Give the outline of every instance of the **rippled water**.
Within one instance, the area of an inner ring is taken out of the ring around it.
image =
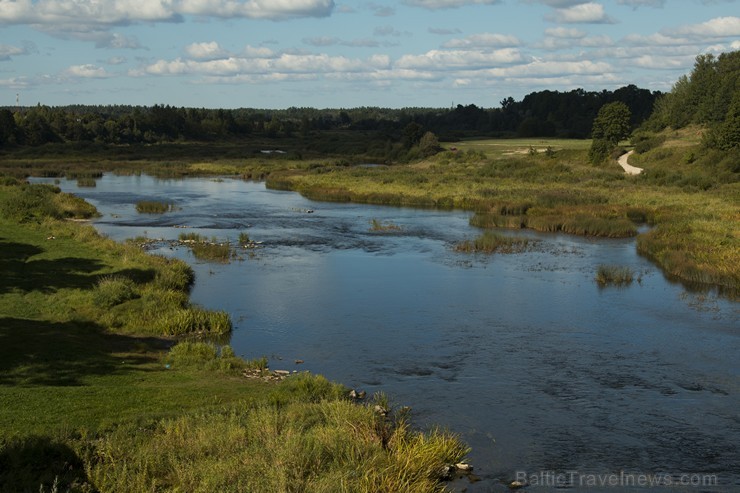
[[[181,257],[193,264],[198,277],[191,297],[196,303],[230,312],[236,325],[231,342],[237,353],[247,357],[269,356],[272,369],[307,369],[369,392],[383,390],[398,404],[412,405],[418,426],[438,423],[461,434],[474,449],[470,457],[481,482],[458,481],[454,486],[471,491],[507,491],[505,484],[523,474],[534,484],[526,491],[549,491],[557,479],[572,478],[571,491],[627,491],[646,474],[669,474],[674,484],[650,491],[740,491],[740,311],[737,304],[708,293],[693,293],[667,281],[655,266],[635,253],[634,240],[598,240],[561,235],[515,232],[539,241],[534,251],[516,255],[473,256],[452,252],[453,243],[479,234],[468,225],[469,213],[312,202],[294,193],[265,190],[264,184],[225,179],[158,180],[148,177],[103,177],[95,188],[77,188],[72,181],[60,186],[92,201],[104,215],[95,226],[116,240],[145,234],[151,238],[176,239],[185,225],[202,234],[235,241],[242,230],[264,246],[227,265],[198,263],[186,249],[160,248],[159,253]],[[630,266],[642,279],[628,287],[599,289],[593,279],[600,263]],[[142,198],[172,201],[182,209],[162,216],[136,214],[133,204]],[[718,486],[677,488],[684,474],[716,474]],[[392,221],[401,231],[379,233],[370,231],[370,220]],[[615,480],[595,475],[630,473],[613,487],[592,487],[593,481]]]

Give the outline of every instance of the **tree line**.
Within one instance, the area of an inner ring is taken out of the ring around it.
[[[692,72],[679,78],[670,92],[657,100],[654,112],[642,127],[648,131],[659,131],[665,128],[679,129],[692,124],[702,125],[710,129],[705,135],[705,143],[708,147],[724,150],[729,150],[740,146],[740,50],[721,54],[717,57],[711,54],[697,56]]]
[[[431,131],[442,140],[453,140],[470,136],[509,137],[552,137],[589,138],[595,116],[604,104],[621,101],[631,110],[631,126],[637,126],[649,117],[659,93],[629,85],[613,91],[587,91],[580,89],[564,92],[546,90],[532,93],[517,101],[510,97],[503,100],[498,108],[482,108],[472,104],[446,108],[408,108],[398,109],[371,107],[340,109],[292,108],[276,110],[242,108],[234,109],[180,108],[167,105],[141,106],[92,106],[80,105],[56,107],[41,105],[20,108],[0,107],[0,145],[16,145],[35,146],[57,142],[95,142],[109,144],[128,144],[182,141],[222,141],[258,136],[270,138],[306,137],[317,132],[339,130],[373,133],[381,139],[399,142],[409,138],[409,124],[422,128],[413,137],[418,142],[424,132]]]

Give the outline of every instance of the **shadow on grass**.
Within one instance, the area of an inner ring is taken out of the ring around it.
[[[13,290],[51,292],[61,289],[92,289],[101,276],[94,274],[107,266],[98,260],[79,257],[67,257],[50,260],[46,259],[33,260],[32,257],[45,252],[42,248],[29,244],[5,241],[0,238],[0,272],[4,273],[0,281],[0,294]],[[130,269],[126,269],[110,274],[128,277],[136,283],[144,283],[152,281],[155,276],[154,270]]]
[[[88,482],[83,462],[80,458],[69,446],[54,441],[48,437],[38,437],[32,436],[19,439],[0,440],[0,491],[7,492],[30,492],[37,493],[41,491],[95,491]]]
[[[74,321],[62,323],[12,318],[0,318],[0,385],[44,386],[64,386],[85,385],[85,378],[91,376],[117,374],[128,371],[143,371],[138,365],[153,362],[155,357],[148,351],[163,348],[164,341],[154,338],[136,338],[106,333],[102,327],[94,323]],[[122,364],[123,357],[117,357],[115,353],[125,353],[126,365]]]

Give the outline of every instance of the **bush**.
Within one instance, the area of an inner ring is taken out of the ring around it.
[[[589,151],[589,162],[594,165],[599,165],[603,163],[607,158],[615,146],[608,141],[603,139],[594,139],[591,147]]]

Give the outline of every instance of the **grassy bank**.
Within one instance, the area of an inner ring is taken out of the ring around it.
[[[279,172],[268,178],[268,186],[299,191],[309,198],[393,205],[464,209],[476,211],[470,223],[481,228],[528,228],[540,231],[604,237],[628,237],[638,235],[639,226],[650,227],[636,239],[638,252],[652,259],[673,279],[708,286],[720,286],[733,297],[740,289],[740,182],[732,163],[740,159],[737,151],[723,154],[703,150],[695,128],[680,132],[667,132],[656,147],[635,157],[633,164],[645,169],[645,174],[635,177],[626,176],[615,162],[597,168],[587,163],[587,148],[582,141],[524,141],[474,141],[453,144],[457,151],[447,151],[417,164],[377,168],[340,168]],[[552,152],[539,152],[537,145],[547,145]]]
[[[447,151],[413,164],[376,167],[351,166],[345,158],[324,158],[314,155],[259,156],[245,153],[243,160],[234,157],[247,149],[234,144],[229,147],[185,144],[171,146],[168,159],[163,158],[164,147],[155,146],[116,150],[112,155],[96,156],[77,151],[72,161],[48,155],[13,153],[3,157],[3,168],[16,175],[59,176],[86,169],[103,169],[119,173],[145,172],[159,176],[230,175],[250,179],[266,179],[269,188],[298,191],[310,199],[404,206],[466,209],[476,212],[471,224],[484,228],[528,228],[540,231],[604,237],[632,237],[645,225],[651,228],[637,237],[637,251],[655,261],[669,277],[696,285],[719,286],[734,297],[740,290],[740,199],[739,167],[740,151],[709,151],[701,146],[702,128],[691,127],[678,131],[666,131],[654,136],[639,136],[631,163],[646,170],[640,176],[628,177],[614,161],[596,168],[588,163],[587,155],[590,141],[548,139],[480,139],[446,144]]]
[[[452,435],[442,432],[419,433],[410,429],[403,415],[390,410],[384,417],[369,406],[350,403],[345,389],[318,376],[294,375],[278,383],[243,376],[244,369],[264,369],[265,360],[244,361],[226,347],[199,342],[179,342],[172,335],[196,335],[200,341],[230,331],[228,315],[190,305],[187,294],[194,277],[185,263],[145,254],[133,244],[118,244],[99,236],[91,226],[59,219],[91,217],[96,212],[90,206],[49,186],[0,186],[0,263],[4,275],[0,279],[0,471],[0,491],[329,491],[338,484],[352,491],[440,491],[443,466],[461,460],[468,449]]]

